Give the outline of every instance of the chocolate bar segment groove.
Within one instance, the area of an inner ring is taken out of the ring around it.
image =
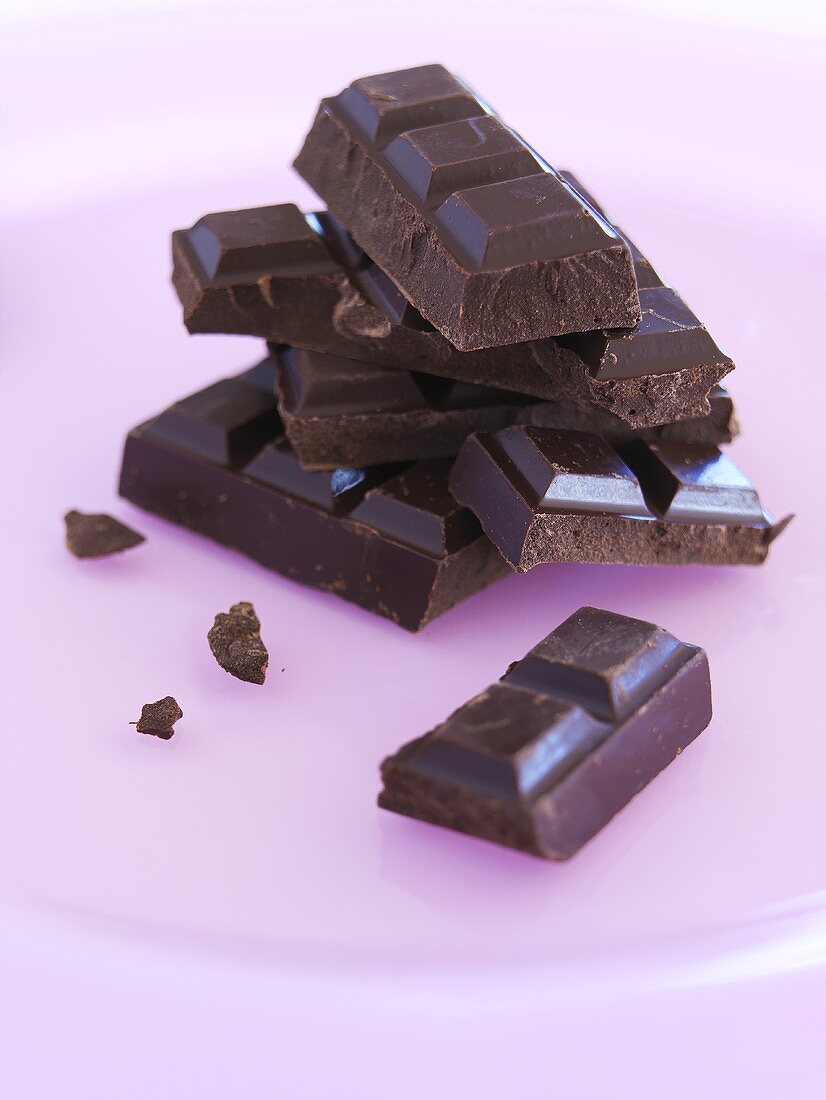
[[[624,241],[581,195],[506,126],[460,81],[438,64],[359,79],[340,95],[324,101],[294,165],[375,262],[391,277],[407,298],[458,350],[469,351],[603,327],[634,326],[641,316],[631,255]]]
[[[656,625],[586,606],[576,612],[493,685],[460,708],[436,729],[404,746],[382,764],[381,807],[549,859],[566,859],[574,854],[708,726],[711,716],[711,692],[707,656]]]
[[[483,536],[475,517],[451,498],[447,489],[450,461],[437,459],[416,464],[314,472],[302,469],[282,434],[277,414],[273,363],[266,361],[254,369],[192,395],[128,433],[119,483],[121,495],[143,508],[250,557],[266,567],[306,585],[324,589],[414,631],[507,572],[507,566],[493,545]]]
[[[762,564],[772,543],[792,518],[788,517],[777,523],[765,512],[753,487],[733,463],[714,446],[666,440],[651,441],[637,440],[617,450],[594,434],[512,426],[490,435],[480,434],[467,439],[455,463],[451,477],[451,493],[478,516],[483,528],[514,569],[521,573],[541,563],[552,561],[631,564]]]

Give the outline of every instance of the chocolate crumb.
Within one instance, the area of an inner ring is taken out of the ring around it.
[[[85,514],[72,509],[64,517],[66,528],[66,546],[75,557],[83,559],[104,557],[136,546],[146,541],[143,536],[107,514]]]
[[[210,648],[216,660],[223,669],[242,681],[258,684],[264,684],[268,661],[268,652],[260,636],[260,622],[255,613],[252,604],[248,602],[240,602],[231,607],[229,613],[220,613],[216,615],[214,623],[208,634]]]
[[[135,725],[137,732],[169,740],[173,735],[175,723],[184,716],[178,702],[171,695],[152,703],[143,704],[140,719]]]

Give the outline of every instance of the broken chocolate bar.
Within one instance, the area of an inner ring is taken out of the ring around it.
[[[686,306],[663,286],[650,265],[629,242],[641,283],[665,292],[666,301],[655,318],[651,301],[642,324],[647,333],[642,340],[629,340],[629,331],[603,331],[583,339],[580,355],[576,338],[550,339],[473,352],[460,353],[413,309],[388,277],[357,247],[340,224],[328,213],[302,215],[294,204],[206,215],[190,229],[173,233],[173,281],[184,308],[184,322],[191,333],[219,332],[262,336],[274,342],[498,388],[591,409],[598,405],[637,428],[708,415],[708,393],[734,367],[695,318],[685,326]],[[679,314],[670,328],[663,309],[669,306]],[[615,355],[618,376],[606,377]]]
[[[761,564],[771,544],[789,523],[790,515],[776,524],[762,507],[755,489],[733,463],[714,446],[670,441],[634,441],[616,450],[595,434],[513,426],[491,434],[479,434],[468,439],[456,460],[450,482],[453,496],[477,515],[485,532],[516,571],[523,572],[545,561],[640,564]]]
[[[458,79],[438,64],[357,79],[338,96],[324,100],[294,166],[363,248],[403,292],[406,298],[458,349],[468,351],[598,328],[635,326],[641,316],[630,250],[607,221]]]
[[[107,514],[84,514],[74,509],[64,515],[66,547],[76,558],[89,559],[105,557],[139,545],[145,541],[145,537]]]
[[[175,723],[183,717],[183,713],[177,701],[171,695],[152,703],[143,704],[139,721],[135,724],[137,732],[167,740],[173,736]]]
[[[500,390],[294,348],[285,348],[278,353],[279,407],[287,436],[303,467],[319,469],[454,456],[468,435],[477,430],[495,430],[514,422],[531,399]]]
[[[704,650],[682,642],[653,624],[590,607],[582,607],[508,670],[501,680],[465,704],[433,731],[407,744],[382,764],[383,789],[378,799],[380,807],[556,861],[571,857],[707,727],[712,715],[708,662]]]
[[[120,479],[120,493],[137,505],[240,552],[279,573],[313,587],[324,589],[414,631],[507,572],[507,567],[470,512],[458,506],[447,491],[450,461],[433,460],[406,467],[397,465],[318,472],[303,471],[281,431],[276,405],[273,364],[268,360],[249,371],[218,383],[186,398],[128,434]]]
[[[218,613],[208,635],[210,649],[218,664],[233,676],[243,681],[260,685],[264,684],[268,662],[268,652],[260,636],[261,624],[250,602],[240,602],[233,605],[228,613]]]
[[[596,432],[612,442],[624,442],[636,437],[679,439],[695,442],[729,442],[737,430],[731,399],[719,386],[710,396],[711,411],[707,417],[637,431],[598,407],[586,410],[556,402],[537,402],[505,391],[293,348],[282,348],[274,354],[278,367],[279,408],[286,433],[301,464],[307,469],[333,469],[340,466],[367,466],[386,462],[455,456],[468,435],[476,431],[493,431],[514,423]]]

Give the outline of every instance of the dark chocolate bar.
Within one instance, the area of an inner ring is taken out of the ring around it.
[[[761,564],[771,544],[792,518],[775,523],[760,503],[757,492],[735,465],[714,446],[662,440],[651,442],[637,440],[616,449],[595,434],[513,426],[494,433],[469,437],[455,462],[450,485],[455,498],[476,513],[484,530],[514,569],[521,573],[545,561],[641,564]]]
[[[653,624],[590,607],[582,607],[508,670],[501,680],[458,709],[439,727],[406,745],[382,764],[383,789],[378,800],[381,807],[549,859],[569,859],[707,727],[712,715],[709,669],[705,651],[681,641]]]
[[[278,364],[279,409],[286,433],[301,464],[307,469],[331,469],[341,466],[366,466],[391,461],[408,461],[456,455],[467,436],[476,431],[493,431],[514,423],[596,432],[612,442],[625,442],[638,436],[718,443],[730,441],[737,430],[732,401],[721,387],[710,396],[711,411],[707,417],[635,432],[626,423],[597,408],[586,410],[556,402],[540,402],[501,390],[294,348],[283,348],[273,354]]]
[[[734,367],[695,318],[685,326],[686,307],[660,280],[630,242],[640,283],[664,293],[667,302],[646,304],[642,340],[627,331],[589,334],[576,351],[577,338],[543,340],[472,352],[458,352],[411,307],[389,278],[357,247],[337,220],[326,213],[302,215],[294,205],[288,205],[206,215],[190,229],[173,233],[173,281],[184,308],[184,319],[190,333],[215,332],[262,336],[277,343],[490,386],[590,409],[597,405],[637,428],[708,415],[708,393]],[[605,377],[615,355],[619,377]],[[668,308],[679,315],[669,329],[665,316]]]
[[[285,431],[297,456],[305,468],[329,469],[344,465],[367,466],[383,462],[455,456],[467,436],[477,430],[494,430],[512,423],[530,398],[500,390],[289,347],[278,353],[279,405]]]
[[[363,248],[393,280],[407,298],[457,349],[468,351],[604,327],[634,326],[641,315],[630,251],[608,222],[459,80],[438,64],[357,79],[338,96],[324,100],[294,166]]]
[[[324,589],[414,631],[505,573],[508,568],[468,510],[459,507],[447,491],[450,462],[438,459],[407,466],[393,465],[322,473],[303,471],[283,434],[277,411],[273,364],[268,360],[245,373],[205,388],[128,433],[120,478],[120,494],[141,507],[244,554],[276,572],[313,587]]]

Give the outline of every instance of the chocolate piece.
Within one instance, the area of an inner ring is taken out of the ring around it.
[[[175,698],[168,696],[153,703],[143,704],[140,720],[135,724],[137,732],[168,740],[173,736],[175,723],[183,717],[183,713]]]
[[[313,587],[325,589],[414,631],[507,572],[507,567],[474,518],[446,494],[450,462],[435,459],[408,467],[390,466],[317,472],[303,471],[284,438],[278,434],[272,362],[267,362],[220,385],[222,440],[211,403],[196,393],[128,434],[120,479],[120,494],[137,505],[243,553],[276,572]],[[198,409],[210,430],[193,430]],[[245,441],[239,452],[231,447],[228,436]],[[254,436],[260,449],[250,457],[248,445]],[[255,393],[271,402],[268,417]],[[248,432],[243,416],[247,415],[256,430]],[[268,440],[261,425],[270,424]]]
[[[442,725],[406,745],[382,764],[383,789],[377,801],[384,808],[549,859],[566,859],[573,855],[707,727],[712,715],[709,669],[705,651],[681,641],[653,624],[585,606],[560,625],[496,683],[454,712]]]
[[[731,399],[720,387],[710,396],[711,412],[704,418],[636,431],[600,408],[586,410],[560,403],[531,401],[525,396],[333,356],[284,347],[274,354],[278,367],[279,409],[290,444],[302,465],[309,469],[333,469],[339,466],[369,466],[384,462],[455,456],[467,436],[475,431],[493,431],[514,423],[596,432],[614,443],[625,442],[637,436],[717,443],[730,441],[737,430]]]
[[[129,549],[144,542],[145,537],[107,514],[85,514],[72,509],[64,517],[66,547],[76,557],[82,559],[100,558]]]
[[[287,437],[304,467],[328,470],[343,465],[359,466],[455,455],[466,437],[476,430],[494,430],[514,422],[530,399],[498,390],[309,351],[292,348],[279,352],[279,406]]]
[[[406,298],[458,349],[468,351],[603,327],[633,326],[641,316],[630,252],[615,230],[557,173],[481,102],[467,86],[438,64],[358,79],[337,97],[324,100],[294,166],[358,242],[403,291]]]
[[[484,530],[514,569],[521,572],[548,561],[642,564],[760,564],[766,559],[770,545],[792,518],[775,523],[763,509],[754,488],[728,458],[708,444],[636,440],[617,451],[597,435],[513,426],[494,434],[473,436],[465,443],[455,463],[450,484],[453,495],[477,515]]]
[[[268,652],[260,636],[261,624],[250,602],[240,602],[230,607],[229,613],[218,613],[208,635],[209,648],[219,665],[233,676],[243,681],[260,685],[264,684],[268,662]]]
[[[683,330],[658,334],[657,373],[636,377],[597,378],[591,373],[616,354],[624,369],[651,370],[654,337],[628,342],[628,331],[598,333],[608,349],[598,358],[586,339],[584,349],[597,365],[592,367],[577,351],[554,338],[468,353],[458,352],[411,307],[389,278],[358,248],[337,220],[327,213],[302,215],[293,205],[205,216],[193,228],[173,233],[173,281],[184,308],[184,320],[190,332],[220,332],[262,336],[277,343],[504,389],[592,410],[596,404],[637,428],[708,415],[708,393],[734,366],[715,346],[710,350],[694,327],[695,347],[701,354],[687,366],[685,354],[670,354],[669,341],[685,346]],[[255,226],[260,234],[259,267],[248,268],[250,252],[238,244]],[[640,281],[664,289],[650,266],[629,241]],[[309,234],[316,246],[302,254],[295,245]],[[647,354],[625,355],[625,348],[647,349]]]

